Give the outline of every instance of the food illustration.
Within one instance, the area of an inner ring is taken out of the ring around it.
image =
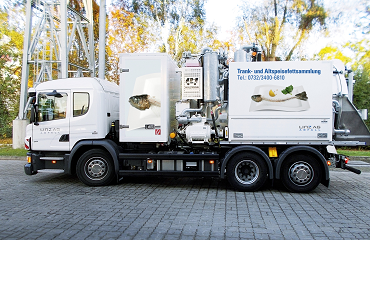
[[[273,102],[284,102],[289,100],[294,99],[296,98],[300,100],[307,101],[308,99],[307,95],[305,91],[299,93],[294,96],[283,99],[270,99],[266,98],[261,95],[254,95],[251,97],[253,101],[258,102],[264,101]],[[270,95],[271,97],[271,94]]]
[[[136,95],[129,98],[129,103],[135,108],[139,110],[143,111],[150,108],[152,105],[155,106],[160,107],[161,105],[160,101],[156,100],[156,98],[147,94],[144,94],[140,95]]]
[[[269,94],[271,97],[275,97],[276,95],[276,94],[272,89],[271,91],[270,89]]]
[[[303,111],[308,110],[310,107],[308,100],[308,94],[305,89],[301,86],[290,85],[288,86],[280,86],[270,84],[272,85],[262,85],[254,87],[253,95],[251,96],[250,111],[288,111],[286,112]]]
[[[291,93],[293,90],[293,86],[291,85],[285,88],[285,89],[281,91],[284,95],[288,94],[292,94]]]

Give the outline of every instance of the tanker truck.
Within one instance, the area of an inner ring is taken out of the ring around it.
[[[348,71],[339,60],[329,61],[261,62],[261,49],[255,45],[244,45],[234,53],[234,59],[230,62],[225,51],[215,51],[206,47],[198,54],[184,52],[181,69],[167,54],[153,53],[121,54],[119,62],[120,86],[105,80],[91,77],[61,79],[44,82],[29,90],[28,106],[30,123],[26,129],[25,146],[28,150],[24,173],[31,175],[43,172],[53,172],[77,175],[80,181],[89,186],[104,186],[134,176],[215,177],[228,180],[229,184],[238,191],[257,191],[267,183],[280,182],[288,191],[305,193],[314,190],[320,183],[329,187],[330,178],[329,167],[341,168],[360,174],[360,170],[347,166],[347,156],[337,154],[336,146],[362,146],[370,144],[370,133],[357,110],[350,100],[352,79],[347,77]]]

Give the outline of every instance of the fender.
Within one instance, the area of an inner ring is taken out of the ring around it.
[[[120,152],[119,147],[116,143],[111,140],[107,139],[101,139],[99,140],[83,140],[77,143],[73,148],[70,154],[66,154],[67,159],[65,172],[69,174],[71,174],[71,170],[72,162],[74,158],[74,155],[83,147],[88,147],[89,149],[93,148],[102,147],[108,151],[111,156],[114,163],[115,171],[117,176],[118,176],[119,168],[119,162],[118,157]]]
[[[232,149],[227,152],[222,163],[221,167],[220,178],[223,179],[225,178],[225,172],[226,166],[231,157],[232,157],[236,154],[242,152],[251,151],[256,153],[260,155],[265,161],[268,167],[269,177],[272,180],[274,177],[272,164],[267,154],[263,151],[260,148],[248,145],[244,145],[246,146],[239,146]]]
[[[281,153],[279,158],[276,163],[275,171],[275,175],[276,179],[280,179],[280,172],[282,164],[287,156],[294,152],[300,151],[313,153],[319,160],[322,164],[325,171],[325,180],[324,185],[328,186],[330,178],[329,173],[329,169],[327,165],[326,160],[322,154],[316,149],[312,147],[308,146],[295,146],[287,149]]]

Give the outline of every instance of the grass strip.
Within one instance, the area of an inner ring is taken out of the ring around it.
[[[342,150],[340,149],[336,151],[340,154],[348,156],[359,156],[364,157],[362,156],[369,157],[370,157],[370,150]]]
[[[0,156],[20,156],[18,157],[26,156],[27,152],[27,150],[23,149],[14,149],[10,146],[1,146],[0,149]]]

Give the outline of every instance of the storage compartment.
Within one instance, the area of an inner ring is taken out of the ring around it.
[[[333,65],[331,61],[306,62],[234,62],[230,64],[230,72],[229,76],[230,84],[229,109],[229,141],[240,143],[280,141],[284,142],[315,141],[332,141],[332,74]]]
[[[183,171],[183,161],[181,160],[158,160],[157,163],[157,171]]]
[[[119,127],[120,133],[120,142],[167,142],[169,138],[169,133],[176,127],[175,110],[175,102],[180,99],[180,75],[176,73],[177,67],[176,63],[170,59],[167,54],[138,54],[120,54],[120,61],[121,74],[120,81],[120,123]]]

